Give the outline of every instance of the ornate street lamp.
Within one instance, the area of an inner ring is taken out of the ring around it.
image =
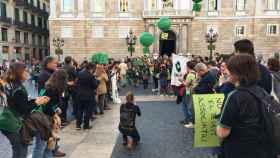
[[[135,53],[135,47],[134,47],[136,44],[137,38],[134,34],[132,30],[130,30],[129,33],[129,35],[127,35],[126,40],[128,47],[128,52],[130,52],[130,53],[131,58],[134,51]]]
[[[213,44],[217,41],[218,35],[218,33],[216,32],[214,32],[213,28],[210,28],[209,32],[207,32],[205,38],[206,36],[206,42],[209,43],[208,48],[209,52],[210,50],[210,54],[209,58],[211,62],[213,58],[213,50],[215,50],[215,45]]]
[[[63,51],[62,48],[64,45],[64,40],[62,38],[56,37],[57,38],[53,38],[53,45],[55,48],[55,53],[58,57],[59,62],[60,60],[60,56],[63,55]]]

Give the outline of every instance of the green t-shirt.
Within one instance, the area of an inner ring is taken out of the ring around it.
[[[190,74],[189,72],[186,78],[187,83],[188,82],[190,86],[186,88],[186,95],[190,95],[190,87],[194,84],[192,83],[196,80],[196,76],[194,72],[190,72]]]

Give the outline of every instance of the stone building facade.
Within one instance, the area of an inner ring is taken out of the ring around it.
[[[155,37],[155,42],[150,49],[152,53],[158,53],[165,49],[162,45],[162,32],[157,28],[156,23],[161,16],[169,16],[172,21],[172,32],[175,36],[169,41],[175,42],[174,53],[190,54],[196,54],[207,55],[208,53],[205,35],[210,28],[217,32],[219,36],[216,45],[216,52],[223,53],[231,53],[233,50],[233,44],[235,40],[246,38],[252,40],[255,44],[257,53],[265,56],[269,56],[273,53],[279,51],[280,43],[280,34],[279,30],[280,20],[280,0],[228,0],[224,1],[220,0],[203,0],[201,3],[202,8],[200,12],[196,13],[192,13],[192,0],[94,0],[50,0],[51,15],[49,19],[50,33],[50,40],[57,37],[63,38],[65,42],[64,51],[64,55],[70,55],[76,57],[78,61],[88,57],[95,52],[101,51],[108,52],[112,58],[121,58],[129,55],[125,38],[131,28],[138,38],[143,31],[150,31]],[[142,48],[139,42],[137,42],[135,55],[142,55]],[[51,53],[56,49],[51,45]]]
[[[7,60],[16,59],[29,61],[33,58],[36,58],[42,60],[44,57],[49,55],[49,31],[48,27],[49,7],[49,0],[1,0],[0,3],[0,61]]]

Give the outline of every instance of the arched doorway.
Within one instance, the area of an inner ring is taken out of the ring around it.
[[[173,54],[171,53],[176,53],[176,34],[171,30],[170,30],[166,32],[161,32],[160,36],[159,40],[160,38],[159,45],[159,49],[161,56],[165,55],[170,56]]]

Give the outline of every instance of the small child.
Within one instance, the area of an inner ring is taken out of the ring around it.
[[[121,104],[120,113],[120,120],[119,129],[120,131],[123,135],[123,145],[128,147],[128,149],[131,149],[139,143],[140,139],[140,137],[135,125],[136,115],[141,116],[141,112],[139,107],[134,103],[134,96],[132,92],[128,92],[127,96],[126,97],[126,103],[122,105]]]

